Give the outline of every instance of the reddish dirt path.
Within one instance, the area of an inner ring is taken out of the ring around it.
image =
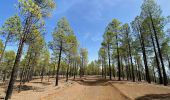
[[[49,81],[51,82],[47,82],[47,80],[44,80],[42,84],[39,79],[37,79],[25,84],[25,86],[29,89],[27,90],[23,90],[20,94],[15,91],[14,92],[11,100],[170,100],[170,86],[166,86],[155,84],[149,84],[145,82],[140,82],[120,81],[116,81],[116,79],[111,81],[104,79],[103,80],[101,76],[87,76],[81,79],[77,78],[73,82],[73,80],[74,79],[70,78],[69,82],[65,82],[65,78],[60,80],[59,81],[59,86],[54,86],[55,80],[54,78]]]
[[[55,93],[49,95],[41,99],[42,100],[128,100],[129,98],[124,95],[116,88],[110,83],[106,80],[103,80],[99,78],[95,77],[88,77],[82,80],[76,80],[76,81],[73,86],[69,87],[68,88],[63,90],[64,91],[59,91]]]

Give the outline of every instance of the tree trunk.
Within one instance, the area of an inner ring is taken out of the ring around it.
[[[131,81],[132,79],[131,70],[129,58],[127,59],[128,63],[129,66],[128,67],[128,74]]]
[[[154,50],[156,61],[158,70],[159,80],[159,84],[163,84],[162,75],[160,66],[158,56],[156,50],[156,48],[154,40],[151,29],[150,28],[149,26],[151,37],[152,43]]]
[[[103,63],[102,59],[103,60],[102,58],[101,62],[102,66],[102,77],[104,77],[104,70],[103,67],[104,69]]]
[[[110,44],[108,44],[108,54],[109,66],[109,75],[111,81],[112,79],[112,75],[110,62]]]
[[[69,56],[69,60],[68,58],[69,62],[68,60],[68,65],[66,73],[66,82],[68,82],[68,78],[70,66],[70,54]]]
[[[77,64],[75,60],[74,62],[74,80],[75,80],[77,69]]]
[[[58,69],[57,67],[56,77],[56,81],[55,86],[58,86],[59,73],[60,67],[61,58],[62,50],[62,43],[61,41],[61,45],[60,49],[59,54],[58,67],[57,65]]]
[[[24,68],[23,67],[20,75],[20,83],[18,91],[18,94],[21,90],[22,80],[24,72]]]
[[[151,83],[149,71],[148,66],[147,60],[145,47],[144,38],[143,36],[141,27],[139,23],[138,22],[139,28],[138,32],[139,30],[139,38],[142,50],[143,58],[145,67],[145,71],[146,81],[149,83]]]
[[[80,68],[80,79],[82,76],[83,72],[84,60],[82,56],[82,60]]]
[[[28,71],[26,77],[27,82],[30,82],[29,78],[30,79],[29,77],[31,73],[31,66],[29,65]]]
[[[135,82],[135,81],[134,68],[133,63],[131,51],[131,47],[129,41],[128,44],[129,48],[128,46],[129,50],[129,52],[131,64],[132,70],[131,68],[133,82]]]
[[[158,50],[158,51],[160,58],[161,63],[163,71],[163,74],[164,78],[163,76],[164,81],[164,85],[167,86],[168,83],[167,78],[166,72],[163,60],[162,55],[160,48],[159,40],[158,39],[156,30],[152,17],[151,13],[149,13],[152,27],[154,32],[156,42]]]
[[[44,67],[43,65],[41,72],[41,82],[43,82],[44,74]]]
[[[115,77],[116,71],[115,73],[114,63],[112,59],[112,67],[113,71],[112,69],[114,80],[116,76]]]
[[[121,70],[122,74],[121,76],[123,77],[123,81],[124,79],[124,67],[122,58],[121,56],[121,60],[122,72]]]
[[[119,77],[118,79],[120,82],[121,78],[121,69],[120,62],[119,49],[118,38],[118,34],[116,34],[116,39],[117,51],[117,56],[118,68],[118,77]]]
[[[26,36],[26,35],[25,33],[22,39],[21,37],[21,40],[19,44],[19,46],[16,57],[14,64],[12,69],[11,76],[8,86],[5,98],[5,100],[9,100],[7,99],[11,98],[12,93],[14,84],[17,76],[17,73],[19,64],[23,49],[24,45],[24,40]]]
[[[138,81],[141,81],[141,74],[140,65],[137,59],[137,63],[136,61],[138,69]]]
[[[105,74],[105,80],[107,77],[107,71],[105,61],[106,60],[105,57],[103,62],[104,64],[105,71],[104,76]]]
[[[143,49],[142,50],[144,59],[145,69],[146,79],[148,83],[151,83],[149,72],[147,60],[145,47],[144,38],[142,34],[141,37],[142,41],[141,39],[142,43],[142,47]]]
[[[5,82],[6,78],[6,71],[4,69],[3,75],[4,73],[3,78],[3,82]]]
[[[170,61],[167,51],[166,53],[167,59],[169,68],[170,70]]]
[[[126,57],[124,57],[125,64],[126,70],[126,77],[128,81],[129,79],[129,75],[128,66],[130,65],[128,65]]]

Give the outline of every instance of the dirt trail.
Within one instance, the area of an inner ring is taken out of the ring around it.
[[[40,82],[40,79],[37,79],[25,84],[25,88],[21,93],[17,93],[17,91],[15,90],[11,99],[12,100],[170,100],[170,87],[168,86],[159,85],[155,84],[149,84],[145,82],[140,82],[120,81],[116,81],[116,79],[111,81],[106,79],[102,79],[102,77],[100,76],[87,76],[81,79],[77,78],[74,81],[73,78],[70,78],[69,82],[65,82],[65,78],[59,80],[59,86],[54,86],[55,80],[54,78],[49,81],[51,82],[47,82],[45,79],[43,83]]]
[[[56,93],[54,93],[43,98],[41,100],[72,100],[128,100],[129,98],[124,95],[113,85],[106,80],[103,80],[99,78],[93,77],[88,77],[82,80],[75,80],[75,81],[74,85],[62,91],[60,91]]]

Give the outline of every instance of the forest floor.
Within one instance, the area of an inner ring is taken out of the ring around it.
[[[50,83],[46,80],[44,80],[41,84],[40,79],[36,79],[24,85],[23,88],[22,92],[18,93],[17,94],[17,90],[15,90],[11,99],[12,100],[154,100],[170,100],[170,88],[169,86],[165,86],[153,84],[149,84],[144,82],[139,82],[119,81],[111,81],[100,78],[102,77],[96,76],[87,76],[81,79],[76,77],[76,80],[72,80],[72,78],[70,78],[69,82],[65,82],[65,79],[60,79],[59,82],[59,86],[55,87],[54,85],[55,81],[55,79],[50,79]],[[1,86],[0,90],[0,94],[2,94],[1,91],[5,88]]]

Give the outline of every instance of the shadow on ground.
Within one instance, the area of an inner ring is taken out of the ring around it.
[[[139,97],[134,100],[170,100],[170,93],[168,94],[151,94],[140,97]]]
[[[79,78],[72,81],[74,81],[80,84],[80,85],[93,86],[107,86],[111,84],[117,83],[122,84],[126,83],[122,81],[121,83],[121,81],[113,80],[106,79],[99,77],[100,78],[96,77],[95,78],[93,77],[88,78],[90,77],[86,78]]]
[[[25,91],[32,90],[36,92],[43,92],[44,90],[44,88],[36,87],[32,86],[22,85],[21,87],[21,91]],[[14,89],[18,90],[19,86],[18,84],[18,86],[14,88]]]
[[[22,85],[21,88],[22,92],[23,91],[33,90],[35,88],[32,86]],[[19,88],[19,87],[20,86],[16,87]]]
[[[48,85],[51,85],[53,83],[47,82],[30,82],[32,83],[46,85],[44,86]]]

